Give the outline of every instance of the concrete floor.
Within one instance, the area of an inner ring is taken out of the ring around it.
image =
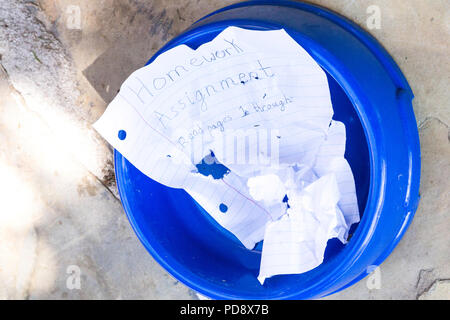
[[[197,299],[196,295],[165,272],[147,253],[132,231],[118,199],[113,173],[111,149],[90,126],[104,110],[130,72],[142,66],[150,56],[168,40],[178,34],[203,15],[236,1],[220,0],[150,0],[0,0],[0,138],[0,299]],[[367,20],[371,15],[369,5],[380,7],[380,28],[369,30],[393,56],[405,74],[415,93],[414,108],[420,132],[422,157],[421,203],[411,226],[394,252],[371,277],[326,299],[450,299],[450,211],[450,145],[449,141],[450,105],[449,77],[450,3],[445,0],[424,1],[412,0],[406,5],[400,0],[341,1],[319,0],[313,2],[335,10],[368,29]]]

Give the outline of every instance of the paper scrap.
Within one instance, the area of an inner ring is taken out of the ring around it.
[[[339,228],[339,237],[345,241],[349,226],[359,220],[359,216],[352,173],[344,157],[345,147],[345,128],[343,124],[332,120],[333,112],[326,74],[308,53],[282,29],[261,31],[228,27],[213,39],[194,50],[185,45],[177,46],[159,55],[151,64],[136,71],[122,84],[120,91],[94,126],[105,139],[137,168],[152,179],[169,187],[184,189],[223,227],[231,232],[250,250],[264,237],[262,277],[267,277],[285,269],[276,269],[271,263],[270,249],[280,236],[276,229],[286,222],[295,231],[297,220],[306,221],[302,214],[307,211],[318,221],[324,221],[326,230],[334,226],[336,232],[325,232],[310,254],[303,248],[295,256],[298,261],[304,259],[298,255],[313,254],[315,259],[308,262],[309,266],[318,265],[326,235],[334,236]],[[330,223],[332,202],[315,204],[322,191],[317,185],[332,193],[337,205],[335,215],[343,215],[342,225]],[[220,175],[206,174],[199,169],[211,160],[222,168]],[[303,233],[300,237],[308,238],[317,228],[316,223],[299,227]],[[309,196],[310,207],[290,205]],[[292,248],[297,245],[297,238],[293,238]],[[293,270],[305,270],[304,265]]]
[[[320,178],[300,191],[293,190],[288,192],[289,206],[287,213],[275,222],[269,222],[265,232],[260,271],[258,279],[263,284],[265,279],[274,275],[285,274],[298,274],[311,270],[322,263],[327,241],[332,238],[337,238],[346,243],[345,235],[348,229],[344,216],[337,206],[340,196],[336,176],[332,173]]]

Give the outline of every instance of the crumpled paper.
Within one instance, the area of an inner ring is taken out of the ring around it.
[[[333,112],[327,79],[323,70],[306,51],[283,30],[259,31],[228,27],[213,39],[194,50],[185,45],[177,46],[161,54],[151,64],[136,71],[122,84],[120,91],[94,126],[105,139],[137,168],[152,179],[170,187],[184,189],[223,227],[230,231],[250,250],[264,238],[262,255],[260,281],[275,274],[305,272],[321,263],[327,240],[331,237],[337,237],[345,242],[350,224],[360,221],[352,172],[345,158],[345,128],[343,124],[332,120]],[[209,163],[222,171],[219,175],[202,170]]]

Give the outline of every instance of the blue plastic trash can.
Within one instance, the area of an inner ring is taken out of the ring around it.
[[[201,19],[185,32],[165,45],[149,62],[164,51],[183,43],[193,48],[211,40],[225,28],[232,25],[244,28],[263,30],[284,28],[318,63],[327,73],[330,87],[335,119],[345,123],[347,134],[346,157],[354,174],[359,206],[362,217],[349,243],[345,246],[335,239],[329,240],[323,263],[312,271],[297,275],[281,275],[268,278],[263,286],[257,280],[261,254],[259,250],[248,250],[228,232],[219,226],[184,190],[172,189],[154,181],[140,172],[119,153],[115,151],[115,170],[117,183],[122,203],[129,220],[138,237],[149,252],[167,271],[180,281],[201,294],[217,299],[302,299],[323,297],[350,286],[368,274],[390,254],[410,224],[419,201],[420,155],[418,132],[412,106],[413,93],[395,62],[375,39],[352,22],[326,9],[310,4],[286,1],[252,1],[235,4],[217,11]]]

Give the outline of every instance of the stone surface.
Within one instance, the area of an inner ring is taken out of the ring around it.
[[[6,79],[5,72],[0,72],[0,94],[2,98],[0,118],[0,173],[1,177],[0,190],[1,195],[0,226],[0,299],[134,299],[138,298],[161,299],[184,299],[193,297],[188,289],[170,276],[149,256],[134,234],[122,210],[120,202],[103,184],[69,153],[63,152],[61,144],[47,124],[34,113]],[[72,289],[77,273],[72,274],[71,265],[80,270],[80,290]]]
[[[91,111],[82,107],[83,103],[77,78],[76,68],[62,43],[51,33],[46,29],[42,21],[46,21],[44,14],[33,1],[0,1],[0,49],[1,63],[10,81],[14,87],[21,95],[30,110],[43,120],[60,139],[65,142],[63,147],[82,163],[85,167],[107,185],[111,184],[115,181],[110,179],[112,167],[110,148],[96,132],[90,127],[91,120]]]
[[[419,296],[418,300],[450,300],[450,280],[437,280],[426,292]]]
[[[143,65],[162,45],[207,13],[234,2],[226,0],[185,0],[179,1],[157,0],[0,0],[0,138],[0,260],[0,298],[14,299],[35,298],[91,299],[98,298],[186,299],[197,298],[194,294],[167,274],[149,255],[138,241],[127,221],[117,195],[112,168],[111,148],[90,127],[103,111],[129,73]],[[450,147],[449,142],[450,104],[449,82],[450,4],[447,0],[424,1],[411,0],[406,7],[401,0],[381,0],[347,1],[316,0],[310,1],[332,9],[356,22],[379,40],[395,59],[408,79],[416,97],[413,103],[420,131],[422,159],[421,203],[412,224],[395,250],[372,276],[326,299],[448,299],[450,273],[449,200]],[[370,29],[367,21],[372,15],[373,6],[380,8],[380,28]],[[81,272],[80,290],[69,289],[77,286],[77,271]]]

